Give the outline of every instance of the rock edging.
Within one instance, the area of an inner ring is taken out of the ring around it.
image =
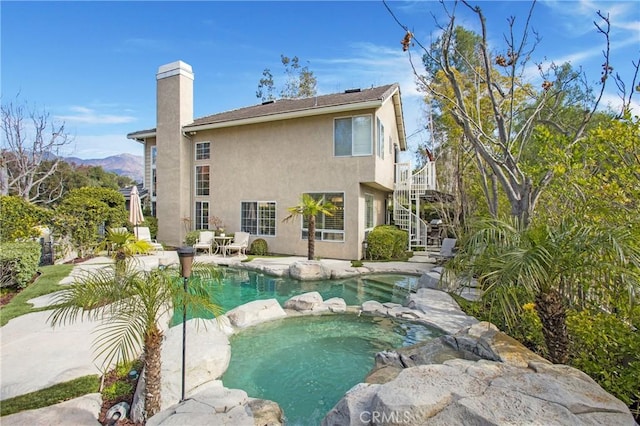
[[[346,424],[351,425],[379,424],[390,425],[402,424],[407,425],[443,424],[452,425],[481,424],[544,424],[567,425],[596,424],[634,424],[633,418],[625,404],[605,391],[585,373],[569,366],[553,364],[531,352],[514,339],[499,331],[494,325],[484,322],[470,326],[453,335],[446,335],[426,343],[378,354],[375,367],[365,382],[354,386],[324,418],[322,425]]]

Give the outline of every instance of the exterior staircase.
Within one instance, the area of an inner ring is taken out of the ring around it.
[[[425,194],[427,190],[436,190],[436,175],[435,162],[430,161],[421,169],[413,174],[410,163],[396,163],[396,169],[395,186],[393,196],[393,217],[395,225],[402,229],[407,231],[409,235],[409,250],[416,248],[422,248],[426,249],[427,245],[429,225],[419,217],[421,199]]]

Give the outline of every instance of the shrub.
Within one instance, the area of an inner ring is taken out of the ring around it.
[[[108,400],[113,400],[130,395],[133,391],[133,387],[130,383],[122,381],[117,381],[106,387],[102,390],[103,399]]]
[[[572,345],[570,365],[583,371],[595,380],[606,390],[621,400],[630,407],[638,407],[640,400],[640,360],[637,356],[640,352],[640,333],[615,315],[602,313],[593,314],[585,310],[581,312],[570,312],[567,318],[567,324],[572,340]],[[636,307],[636,316],[640,316],[640,308]]]
[[[258,238],[251,243],[250,248],[250,254],[263,256],[268,254],[268,246],[267,241],[261,238]]]
[[[1,274],[0,287],[10,287],[25,288],[36,274],[40,259],[41,251],[41,247],[38,242],[30,241],[28,242],[4,243],[0,243],[0,270]]]
[[[367,238],[368,248],[365,257],[374,260],[384,260],[401,259],[406,258],[406,252],[408,244],[408,235],[406,231],[401,230],[394,226],[388,225],[382,225],[374,228],[369,234]]]
[[[525,293],[516,289],[510,291],[510,298],[512,298],[514,305],[520,307],[517,309],[518,321],[507,321],[508,315],[505,314],[505,306],[499,302],[501,296],[496,293],[509,291],[504,288],[496,288],[492,294],[486,294],[482,300],[477,302],[472,302],[458,296],[453,295],[455,299],[465,313],[476,318],[481,321],[487,321],[492,323],[507,334],[519,341],[530,350],[544,357],[548,356],[548,352],[542,331],[542,325],[535,309],[535,305],[528,300]]]
[[[158,220],[156,217],[152,216],[145,216],[145,220],[144,221],[140,226],[144,226],[149,227],[150,233],[152,237],[153,238],[157,238],[158,226]]]
[[[186,234],[185,239],[185,244],[191,246],[193,246],[196,242],[197,238],[199,237],[200,231],[201,230],[194,230],[196,231],[191,231]]]
[[[14,241],[18,239],[25,239],[36,238],[40,236],[40,230],[35,227],[39,226],[48,222],[52,214],[50,210],[35,205],[26,201],[20,197],[14,196],[0,196],[0,235],[1,241]]]

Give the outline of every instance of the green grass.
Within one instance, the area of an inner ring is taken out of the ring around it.
[[[4,326],[10,320],[19,316],[29,313],[50,309],[51,308],[35,308],[27,301],[31,299],[63,289],[65,287],[57,284],[71,272],[73,265],[63,265],[58,265],[44,266],[39,268],[41,275],[31,284],[18,294],[6,305],[0,308],[0,326]]]
[[[98,393],[100,385],[100,377],[97,375],[88,375],[63,383],[54,385],[48,388],[4,400],[0,403],[0,416],[4,416],[27,410],[35,409],[50,406],[68,400],[92,393]]]

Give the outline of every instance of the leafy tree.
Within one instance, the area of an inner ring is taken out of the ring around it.
[[[566,322],[568,308],[579,310],[588,308],[607,312],[616,311],[620,316],[629,315],[640,289],[640,221],[622,226],[613,226],[606,223],[585,223],[578,219],[569,217],[557,224],[534,225],[526,228],[514,218],[510,221],[488,220],[480,221],[469,235],[462,241],[460,250],[452,261],[447,264],[448,269],[469,277],[477,277],[487,298],[496,298],[509,322],[517,321],[521,314],[519,299],[515,295],[524,293],[528,300],[535,300],[535,309],[540,318],[550,360],[556,363],[566,363],[569,355],[569,339]]]
[[[609,35],[610,25],[608,17],[598,12],[601,22],[595,27],[606,39],[600,89],[594,94],[582,74],[571,72],[564,66],[558,67],[552,64],[547,70],[539,63],[539,70],[544,81],[539,89],[525,82],[524,73],[537,42],[530,37],[537,34],[530,29],[533,5],[524,21],[522,33],[516,34],[514,17],[510,19],[508,32],[505,36],[505,46],[496,53],[490,51],[488,40],[486,19],[481,9],[463,1],[462,5],[470,10],[477,17],[481,30],[478,37],[467,36],[456,27],[455,7],[451,11],[443,4],[449,17],[447,24],[441,27],[442,36],[430,49],[423,46],[405,26],[401,24],[406,33],[402,42],[404,50],[411,54],[411,46],[417,44],[421,47],[427,72],[426,76],[415,73],[428,96],[437,99],[441,110],[449,113],[471,147],[477,159],[478,168],[487,183],[494,181],[509,203],[511,215],[518,217],[523,224],[528,225],[540,196],[555,176],[552,164],[539,176],[532,176],[522,167],[522,158],[536,128],[540,126],[552,128],[565,137],[564,146],[567,151],[581,139],[599,104],[612,69],[609,63]],[[492,195],[496,193],[488,188],[484,191],[489,201],[491,214],[498,217],[498,198]],[[559,110],[572,112],[558,115]],[[570,117],[567,122],[556,118]]]
[[[221,315],[221,308],[211,302],[208,290],[210,280],[219,280],[219,272],[210,266],[194,263],[193,272],[188,291],[184,291],[182,279],[176,269],[142,271],[132,262],[127,262],[123,273],[116,273],[114,266],[80,278],[67,288],[57,294],[54,302],[55,308],[48,319],[53,326],[74,322],[85,318],[100,321],[94,343],[97,358],[104,359],[104,368],[120,363],[137,359],[142,349],[146,387],[145,392],[145,409],[147,419],[160,411],[161,383],[161,351],[163,336],[163,325],[173,308],[185,306],[197,318],[209,313]]]
[[[37,227],[46,225],[52,216],[52,212],[45,208],[33,204],[17,196],[0,196],[0,241],[12,241],[24,239],[36,238],[40,236],[41,232]]]
[[[127,220],[124,197],[117,191],[105,188],[85,187],[72,190],[56,208],[53,223],[55,232],[60,235],[68,235],[77,249],[80,257],[86,257],[98,244],[98,231],[100,224],[112,227],[122,226]]]
[[[313,260],[315,256],[315,238],[316,220],[317,216],[322,215],[332,216],[336,208],[331,202],[325,201],[322,199],[317,199],[308,194],[303,194],[300,204],[288,208],[289,216],[285,217],[284,222],[291,220],[296,217],[300,216],[308,222],[308,260]]]
[[[574,146],[569,153],[559,149],[557,144],[540,143],[540,149],[536,154],[539,159],[555,163],[557,177],[541,201],[544,206],[541,215],[550,220],[556,220],[561,216],[571,215],[587,222],[605,222],[622,225],[635,222],[640,214],[640,143],[640,122],[639,118],[613,119],[609,116],[594,128],[588,131],[584,139]],[[542,136],[543,140],[551,140],[554,136]],[[532,170],[539,166],[532,162]]]
[[[308,66],[301,67],[298,56],[290,58],[281,54],[281,60],[284,70],[286,76],[286,80],[280,91],[280,97],[284,99],[292,99],[316,96],[316,90],[317,80],[313,72],[309,70]],[[276,91],[273,75],[268,67],[263,70],[263,76],[260,80],[255,96],[263,101],[275,100],[274,92]]]
[[[16,195],[28,201],[47,204],[63,196],[63,187],[61,183],[54,187],[45,187],[44,182],[56,172],[58,166],[62,160],[58,156],[63,148],[72,143],[72,139],[66,132],[64,124],[52,122],[49,113],[37,111],[29,108],[27,104],[18,104],[12,102],[1,105],[1,128],[3,133],[0,164],[0,194],[7,195]],[[25,124],[29,121],[30,125]]]

